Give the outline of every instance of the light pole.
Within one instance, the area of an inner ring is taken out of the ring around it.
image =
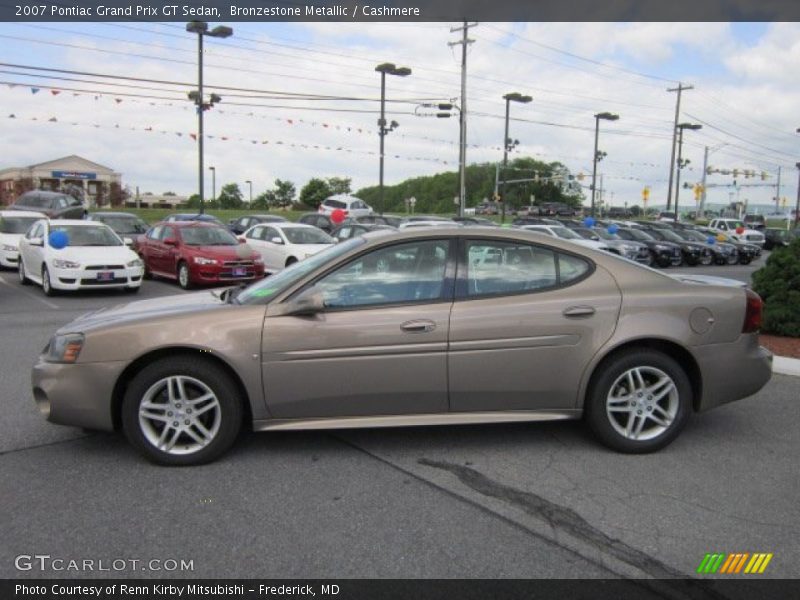
[[[375,71],[381,73],[381,88],[380,117],[378,121],[379,129],[380,146],[379,157],[379,214],[383,215],[384,209],[384,139],[387,134],[398,126],[397,121],[392,121],[389,127],[386,127],[385,110],[385,80],[387,74],[403,77],[407,76],[411,74],[411,69],[406,67],[397,67],[392,63],[381,63],[375,67]]]
[[[510,105],[512,101],[525,104],[532,102],[532,96],[524,95],[514,91],[503,96],[506,101],[504,140],[503,173],[500,196],[502,202],[501,207],[501,223],[505,223],[505,210],[506,202],[505,191],[507,176],[507,166],[508,152],[520,143],[518,140],[512,140],[509,136],[509,127]]]
[[[203,113],[217,102],[221,101],[221,97],[215,94],[211,94],[209,102],[204,102],[203,89],[203,40],[204,36],[223,38],[229,37],[234,33],[231,27],[219,25],[209,31],[207,22],[202,21],[192,21],[186,24],[186,31],[197,34],[198,38],[198,90],[189,93],[189,98],[194,101],[197,107],[198,119],[198,184],[200,204],[200,214],[204,213],[204,146]]]
[[[215,201],[216,197],[216,171],[215,166],[210,166],[209,169],[211,171],[212,175],[212,201]]]
[[[253,199],[252,194],[252,180],[248,180],[244,183],[247,183],[249,187],[249,200],[248,207],[252,209],[252,203]]]
[[[796,163],[796,167],[798,170],[798,187],[796,203],[795,212],[795,220],[794,218],[795,228],[799,227],[798,226],[798,222],[800,222],[800,162]],[[800,133],[800,128],[797,128],[796,133]]]
[[[675,202],[674,206],[675,214],[675,222],[679,221],[679,203],[680,177],[682,169],[690,163],[688,159],[684,161],[682,157],[683,132],[687,129],[692,130],[698,130],[702,128],[702,125],[689,123],[681,123],[677,126],[679,133],[677,167],[675,189]]]
[[[619,119],[619,115],[608,112],[603,112],[594,115],[596,122],[594,145],[593,164],[592,184],[591,188],[592,192],[591,201],[591,217],[595,216],[596,183],[597,171],[597,163],[602,157],[599,152],[598,148],[599,138],[599,121],[602,120],[615,121]]]

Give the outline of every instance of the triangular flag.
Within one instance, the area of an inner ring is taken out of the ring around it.
[[[60,94],[60,91],[58,90],[50,90],[52,95],[56,96],[56,95]]]
[[[115,102],[118,104],[122,102],[123,100],[119,98],[115,98]]]
[[[39,92],[40,90],[40,88],[31,87],[30,89],[32,94],[35,94]]]
[[[291,119],[287,119],[287,121],[289,124],[293,124],[293,120]]]
[[[57,122],[57,118],[56,117],[52,117],[47,121],[52,122]]]
[[[15,113],[14,115],[13,113],[9,115],[8,118],[12,118],[12,119],[16,118]]]
[[[146,126],[145,131],[151,131],[154,129],[151,127],[147,127]]]
[[[195,141],[197,140],[197,135],[193,133],[189,133],[190,137]]]

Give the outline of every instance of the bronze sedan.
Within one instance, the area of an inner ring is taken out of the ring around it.
[[[100,430],[123,430],[132,444],[152,461],[183,466],[211,461],[230,448],[242,429],[273,430],[535,421],[584,418],[603,444],[622,452],[650,452],[664,447],[676,437],[691,414],[754,394],[770,379],[772,355],[758,344],[762,300],[749,289],[696,277],[681,280],[618,257],[531,232],[496,228],[440,228],[397,232],[374,232],[336,245],[252,286],[133,302],[83,316],[57,331],[33,369],[33,396],[50,422]]]

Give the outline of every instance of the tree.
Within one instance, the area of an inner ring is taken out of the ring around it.
[[[200,208],[200,199],[199,194],[192,194],[187,200],[185,206],[188,208]]]
[[[21,178],[14,180],[12,189],[8,189],[4,187],[0,188],[0,205],[8,205],[13,203],[17,197],[24,193],[35,189],[34,180],[31,178]]]
[[[301,190],[299,199],[301,203],[312,209],[317,209],[322,202],[328,197],[332,195],[332,192],[329,183],[319,178],[312,178]]]
[[[119,183],[115,182],[111,182],[109,192],[109,202],[112,207],[119,207],[124,206],[125,202],[129,199],[131,195],[128,188],[123,189]]]
[[[237,183],[229,183],[222,186],[220,193],[217,198],[220,207],[224,209],[238,209],[242,207],[243,203],[243,195]]]
[[[775,249],[767,259],[765,266],[752,274],[753,290],[761,296],[764,302],[763,319],[763,330],[767,333],[772,333],[785,336],[800,337],[800,238],[796,238],[789,246]]]
[[[269,192],[263,192],[254,198],[250,208],[261,210],[268,210],[270,202],[270,196]]]
[[[274,183],[276,187],[271,192],[270,205],[283,208],[291,205],[294,200],[296,193],[296,188],[293,182],[276,179]]]
[[[638,205],[634,205],[630,207],[630,211],[632,216],[637,218],[641,216],[642,216],[642,210],[640,206]]]
[[[336,194],[351,194],[351,185],[352,181],[351,178],[332,177],[327,179],[327,184],[330,189],[331,195]]]

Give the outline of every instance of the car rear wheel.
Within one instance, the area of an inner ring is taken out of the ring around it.
[[[42,287],[43,291],[46,296],[54,296],[56,293],[52,286],[51,279],[47,267],[43,265],[42,272]]]
[[[727,256],[726,260],[726,264],[729,265],[735,265],[739,262],[739,257],[737,253],[732,253]]]
[[[752,258],[748,256],[741,256],[740,255],[739,264],[744,265],[749,265],[752,260]]]
[[[187,262],[181,261],[178,266],[178,283],[182,289],[187,290],[191,288],[191,282],[189,268]]]
[[[673,441],[687,422],[691,411],[692,392],[690,382],[685,372],[674,359],[657,351],[638,349],[622,353],[612,359],[596,377],[588,394],[586,404],[586,416],[589,426],[602,443],[615,450],[627,453],[644,453],[659,450]]]
[[[700,264],[704,266],[708,266],[712,264],[714,260],[713,256],[709,254],[710,255],[703,255],[701,259],[700,260]]]
[[[243,415],[241,398],[236,386],[228,375],[217,365],[207,360],[180,357],[160,360],[151,364],[138,373],[127,387],[122,406],[122,423],[125,434],[130,443],[149,460],[162,465],[187,466],[207,463],[216,459],[233,445],[241,429]]]
[[[285,267],[288,267],[298,262],[297,258],[293,257],[290,257],[286,260]]]
[[[18,266],[18,273],[19,281],[21,285],[29,285],[30,281],[27,277],[25,270],[24,263],[20,255]]]

